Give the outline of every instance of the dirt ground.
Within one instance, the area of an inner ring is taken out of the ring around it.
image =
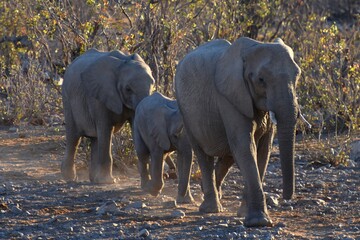
[[[225,211],[218,214],[199,214],[198,207],[201,202],[201,192],[199,180],[192,179],[191,189],[197,204],[179,205],[174,204],[177,185],[175,180],[166,180],[163,192],[157,199],[141,192],[139,176],[134,166],[126,175],[121,175],[115,168],[114,173],[118,180],[116,184],[108,185],[93,185],[87,179],[87,171],[83,164],[78,166],[78,170],[81,175],[80,182],[67,183],[61,179],[59,167],[65,150],[64,132],[63,128],[26,127],[13,130],[3,127],[0,132],[0,239],[214,239],[360,239],[360,191],[359,178],[360,162],[348,167],[316,166],[311,165],[309,157],[300,153],[296,154],[296,197],[289,202],[281,199],[281,173],[276,148],[272,155],[265,180],[264,190],[267,196],[270,215],[274,223],[274,227],[258,228],[247,228],[242,225],[243,219],[236,216],[236,212],[241,200],[242,182],[239,171],[234,166],[223,187],[223,198],[221,202]],[[297,148],[303,147],[298,144]]]

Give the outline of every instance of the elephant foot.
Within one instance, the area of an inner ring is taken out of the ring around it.
[[[193,203],[195,202],[190,192],[190,191],[184,196],[182,196],[178,194],[176,202],[180,204],[188,204]]]
[[[92,183],[99,184],[112,184],[116,183],[115,177],[114,179],[111,175],[100,176],[102,175],[97,175],[95,176],[90,176],[90,180]]]
[[[61,173],[64,180],[69,181],[76,181],[77,178],[76,173],[75,165],[69,165],[65,163],[62,163],[61,166]]]
[[[256,213],[252,213],[245,217],[244,225],[247,227],[269,227],[273,226],[272,220],[270,218],[266,213],[262,212],[258,212]]]
[[[159,185],[158,183],[155,187],[154,185],[150,180],[145,186],[143,189],[145,192],[150,194],[155,197],[156,197],[161,193],[163,186],[163,184]]]
[[[245,217],[247,214],[247,205],[245,201],[243,201],[240,206],[240,207],[237,212],[237,216],[240,217]]]
[[[214,198],[215,199],[210,199],[206,200],[206,198],[202,203],[199,208],[199,211],[205,213],[218,213],[223,211],[223,210],[222,206],[220,202]]]
[[[141,178],[141,189],[145,191],[146,189],[146,187],[149,183],[150,179],[148,178]]]

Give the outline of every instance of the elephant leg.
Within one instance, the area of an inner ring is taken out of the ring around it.
[[[245,184],[245,189],[244,199],[246,206],[246,211],[244,224],[249,227],[258,226],[271,226],[272,222],[268,214],[265,197],[263,191],[261,180],[257,164],[257,148],[254,136],[254,127],[253,123],[241,118],[233,118],[224,120],[230,121],[224,126],[228,126],[227,133],[229,141],[229,145],[233,156],[238,167],[239,167],[240,171],[243,176]],[[230,127],[233,126],[238,126],[239,124],[243,128]]]
[[[66,150],[65,157],[62,162],[61,167],[61,172],[64,179],[68,181],[73,181],[77,179],[76,175],[75,160],[75,156],[77,149],[78,146],[80,142],[81,137],[75,134],[74,128],[71,128],[71,123],[69,122],[67,127],[66,128]]]
[[[273,139],[274,133],[273,128],[271,131],[266,133],[260,138],[258,142],[257,153],[257,161],[260,177],[263,183],[267,166],[270,156]]]
[[[199,164],[202,176],[202,185],[204,197],[204,200],[200,206],[199,209],[200,212],[211,213],[217,213],[223,211],[222,207],[220,203],[218,193],[215,184],[214,158],[214,157],[206,155],[202,150],[198,148],[194,148],[194,151],[197,157]]]
[[[228,156],[220,158],[219,159],[215,166],[216,185],[217,190],[218,190],[220,200],[222,197],[222,193],[221,186],[231,167],[234,163],[234,160],[232,156]]]
[[[191,147],[187,142],[186,147],[179,147],[178,154],[177,165],[178,175],[179,177],[178,186],[177,203],[193,203],[194,201],[190,189],[190,179],[192,163],[192,152]]]
[[[146,186],[150,180],[149,165],[150,161],[149,160],[150,154],[148,150],[142,149],[144,150],[137,150],[138,162],[138,170],[140,174],[141,180],[141,187],[144,191]]]
[[[270,155],[270,150],[271,150],[274,132],[273,133],[273,129],[271,132],[268,132],[262,136],[261,137],[258,141],[257,154],[257,163],[261,181],[262,181],[263,183],[266,170]],[[238,217],[245,217],[246,215],[247,210],[246,195],[247,190],[245,186],[244,190],[243,199],[241,203],[241,205],[237,213]]]
[[[151,179],[148,183],[145,188],[147,192],[154,196],[158,196],[160,193],[164,185],[163,175],[164,159],[163,161],[164,154],[162,150],[160,149],[156,149],[150,153],[151,157],[150,167]]]
[[[98,128],[98,136],[96,140],[92,140],[91,145],[92,152],[92,156],[90,168],[90,181],[94,183],[103,184],[107,184],[116,183],[112,175],[112,165],[113,163],[111,155],[111,147],[112,131],[108,129],[104,129]]]
[[[141,179],[141,188],[145,191],[146,186],[150,180],[149,166],[150,162],[149,157],[150,157],[150,153],[148,148],[142,138],[138,130],[134,130],[133,126],[132,129],[132,134],[134,142],[136,152],[138,159],[138,169]]]

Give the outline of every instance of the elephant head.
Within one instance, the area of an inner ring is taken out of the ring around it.
[[[297,81],[302,71],[294,61],[294,55],[292,50],[279,39],[272,43],[263,43],[247,38],[240,38],[224,52],[216,69],[215,84],[219,92],[230,102],[236,107],[238,111],[250,119],[253,119],[257,111],[263,111],[270,112],[270,116],[274,123],[277,123],[278,136],[283,177],[283,196],[286,200],[292,198],[294,191],[294,156],[295,126],[298,113],[298,105],[295,90]]]
[[[95,98],[104,104],[108,109],[117,114],[122,114],[124,105],[127,109],[135,110],[137,105],[144,97],[148,96],[151,90],[151,86],[154,82],[150,69],[148,66],[138,54],[130,55],[132,56],[119,58],[110,55],[104,56],[100,58],[85,69],[81,74],[81,81],[86,90],[87,94]]]

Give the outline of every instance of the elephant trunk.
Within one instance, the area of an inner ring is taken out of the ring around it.
[[[287,111],[283,111],[276,114],[277,118],[277,131],[279,144],[281,165],[283,178],[283,199],[291,199],[293,196],[295,188],[295,178],[294,174],[295,170],[294,162],[295,140],[296,111],[296,109],[292,103],[292,106],[287,108],[286,107]],[[283,107],[279,109],[284,109]]]

